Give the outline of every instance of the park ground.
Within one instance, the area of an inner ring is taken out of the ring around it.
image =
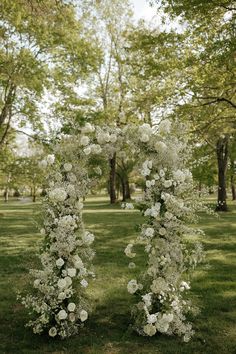
[[[97,276],[96,280],[90,284],[88,291],[92,304],[92,312],[88,321],[78,336],[63,341],[49,338],[45,335],[40,336],[32,334],[31,330],[23,326],[28,320],[27,312],[16,300],[17,292],[22,291],[28,286],[30,279],[28,275],[28,270],[37,266],[36,254],[39,248],[42,237],[39,233],[34,221],[40,208],[40,203],[34,203],[14,200],[6,204],[0,200],[0,273],[0,311],[1,315],[0,328],[0,353],[18,354],[45,354],[49,353],[58,354],[176,354],[236,354],[236,205],[230,205],[230,212],[221,214],[219,218],[203,214],[200,220],[200,227],[206,232],[202,239],[206,254],[206,263],[198,268],[192,281],[191,298],[200,307],[201,311],[193,321],[194,328],[196,332],[194,338],[188,343],[184,343],[178,338],[161,335],[150,338],[139,336],[130,329],[130,308],[134,300],[127,292],[125,283],[139,272],[144,262],[140,254],[138,257],[136,270],[128,269],[128,260],[124,254],[124,249],[127,243],[136,237],[135,225],[140,224],[141,217],[138,211],[123,211],[119,205],[110,206],[107,200],[101,197],[88,198],[84,214],[85,226],[97,236],[94,245],[96,252],[94,264]]]

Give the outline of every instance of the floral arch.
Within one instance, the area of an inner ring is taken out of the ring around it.
[[[130,125],[123,128],[106,126],[102,127],[85,124],[76,137],[65,136],[55,150],[54,155],[49,155],[47,159],[41,163],[43,167],[49,166],[50,171],[47,194],[44,203],[44,224],[41,232],[44,236],[44,242],[40,257],[42,266],[40,270],[32,270],[31,274],[35,278],[32,293],[20,298],[22,302],[34,315],[34,319],[27,324],[33,328],[34,333],[48,332],[49,336],[65,338],[76,333],[88,318],[89,308],[85,295],[85,290],[88,284],[89,277],[96,277],[91,265],[94,253],[91,247],[95,236],[85,229],[82,218],[83,200],[90,188],[92,181],[88,173],[88,162],[97,155],[109,157],[127,147],[138,154],[141,173],[146,181],[146,189],[138,207],[145,217],[136,242],[144,245],[147,262],[146,267],[137,279],[131,279],[127,286],[128,293],[136,295],[137,303],[131,311],[134,328],[142,335],[152,336],[159,332],[171,335],[175,334],[183,337],[184,341],[188,341],[193,334],[192,325],[186,320],[186,314],[192,309],[187,293],[190,288],[189,273],[202,258],[202,248],[198,243],[189,245],[185,236],[197,236],[201,231],[187,225],[193,221],[200,206],[191,173],[187,168],[190,154],[183,126],[164,120],[157,127],[144,124],[140,126]],[[124,253],[131,259],[135,258],[134,245],[128,244]],[[99,174],[101,169],[95,167],[95,172]]]

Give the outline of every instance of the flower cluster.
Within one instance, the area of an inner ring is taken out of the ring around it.
[[[85,182],[87,178],[85,174],[80,175],[74,165],[68,161],[57,164],[53,155],[49,155],[47,159],[40,165],[45,168],[47,164],[53,166],[53,171],[49,177],[49,186],[44,203],[44,224],[40,233],[46,237],[40,257],[42,268],[41,270],[31,270],[31,274],[35,279],[33,284],[34,288],[33,293],[21,298],[22,303],[34,314],[34,319],[27,324],[32,327],[34,333],[41,333],[46,330],[50,336],[54,337],[58,336],[64,338],[72,335],[78,332],[79,327],[87,320],[89,307],[84,294],[84,290],[88,285],[88,278],[95,275],[90,266],[94,253],[90,247],[94,240],[94,235],[84,229],[82,218],[82,214],[83,204],[81,200],[86,192],[86,188],[81,189],[81,178]],[[87,181],[84,186],[89,182]]]
[[[88,170],[89,158],[102,153],[107,157],[111,156],[117,148],[116,146],[121,140],[122,131],[115,127],[96,127],[87,122],[75,140],[72,136],[64,136],[59,144],[54,148],[57,158],[52,154],[39,163],[42,169],[49,168],[48,187],[44,203],[44,223],[41,233],[44,237],[44,245],[40,257],[42,270],[31,270],[31,274],[35,279],[33,284],[34,288],[33,294],[29,294],[25,296],[20,296],[22,303],[34,314],[34,319],[27,324],[33,328],[34,333],[48,332],[49,336],[65,338],[77,333],[79,328],[88,318],[89,305],[83,292],[88,285],[88,277],[96,277],[91,269],[91,262],[94,256],[94,251],[90,248],[94,240],[94,235],[90,232],[85,230],[82,219],[83,199],[87,194],[92,183]],[[100,177],[102,170],[97,166],[93,172]]]
[[[141,227],[141,232],[135,243],[141,243],[145,245],[145,251],[147,255],[147,268],[138,279],[131,279],[127,286],[128,293],[136,295],[138,302],[133,308],[132,312],[135,329],[142,335],[153,336],[158,332],[170,335],[176,334],[183,337],[184,341],[188,342],[193,333],[192,326],[187,320],[187,315],[192,309],[190,302],[187,298],[187,293],[190,288],[189,273],[203,257],[201,245],[197,243],[192,248],[186,241],[186,236],[198,235],[201,231],[190,227],[189,223],[195,220],[197,211],[201,205],[194,191],[194,185],[191,173],[186,167],[189,152],[187,148],[187,142],[181,133],[178,138],[177,127],[172,127],[170,120],[165,120],[157,127],[152,128],[146,124],[139,128],[135,140],[139,142],[140,150],[144,160],[141,167],[141,174],[145,177],[146,183],[145,195],[139,206],[146,218],[145,222]],[[124,251],[127,257],[134,259],[136,254],[133,250],[134,244],[129,244]],[[128,268],[134,268],[136,263],[132,262],[132,266]]]

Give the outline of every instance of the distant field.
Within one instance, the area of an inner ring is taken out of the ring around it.
[[[220,214],[220,218],[203,215],[201,219],[201,226],[207,234],[202,241],[206,251],[208,264],[199,268],[192,282],[192,297],[201,308],[201,312],[194,321],[195,336],[191,342],[186,344],[179,339],[160,335],[152,338],[140,337],[129,329],[130,319],[130,307],[135,299],[126,292],[126,281],[138,273],[144,261],[140,253],[137,260],[138,266],[134,271],[127,268],[128,260],[124,254],[124,249],[127,243],[136,237],[135,225],[141,223],[141,217],[138,211],[122,211],[118,205],[110,206],[107,200],[101,197],[88,198],[84,215],[87,228],[97,236],[94,245],[96,256],[94,263],[97,279],[90,284],[88,292],[93,306],[93,312],[79,336],[63,341],[50,339],[46,336],[33,335],[31,331],[23,326],[28,319],[27,311],[16,301],[16,292],[25,288],[29,281],[28,270],[38,265],[36,255],[41,239],[34,222],[41,204],[25,203],[15,200],[5,204],[0,200],[0,247],[1,251],[0,266],[0,311],[1,315],[0,328],[0,353],[44,354],[48,353],[61,354],[65,353],[86,354],[176,354],[180,353],[189,354],[236,354],[236,206],[230,205],[231,211],[224,214]]]

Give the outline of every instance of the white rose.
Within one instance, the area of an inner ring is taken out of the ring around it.
[[[76,318],[75,314],[74,313],[70,313],[68,317],[71,322],[75,322]]]
[[[86,147],[88,148],[83,149],[83,152],[86,154],[84,155],[89,155],[91,152],[92,151],[90,146]]]
[[[72,302],[68,304],[67,308],[69,312],[74,312],[76,307],[75,303],[72,303]]]
[[[75,277],[76,275],[76,269],[74,268],[68,268],[67,271],[68,276],[71,277]]]
[[[94,131],[95,129],[95,127],[91,125],[91,124],[87,122],[83,128],[82,129],[83,132],[86,133],[90,133]]]
[[[81,322],[83,322],[87,320],[88,316],[88,315],[87,311],[83,310],[81,310],[79,315]]]
[[[49,336],[54,337],[57,335],[57,329],[55,327],[51,327],[49,331]]]
[[[61,268],[64,264],[64,260],[61,258],[60,258],[56,260],[56,263],[57,267]]]
[[[64,310],[60,310],[58,314],[58,316],[59,320],[63,320],[67,318],[67,312]]]
[[[163,236],[166,235],[167,232],[165,228],[163,227],[159,229],[159,234]]]
[[[85,136],[82,136],[80,140],[80,144],[83,146],[87,146],[88,145],[90,141],[89,137]]]
[[[78,201],[77,201],[75,205],[75,206],[79,211],[83,209],[83,203]]]
[[[143,329],[144,333],[148,335],[148,336],[152,336],[156,334],[156,328],[155,326],[151,324],[148,324],[144,326]]]
[[[64,300],[66,298],[66,294],[64,292],[60,292],[58,296],[59,301],[60,300]]]
[[[142,134],[140,137],[141,142],[144,142],[145,143],[149,141],[149,135],[145,134]]]
[[[67,276],[64,278],[66,282],[66,286],[69,287],[72,283],[72,281],[70,277],[68,276]]]
[[[59,279],[57,283],[58,287],[61,289],[65,288],[67,285],[67,283],[65,279]]]
[[[53,155],[48,155],[47,157],[47,161],[49,165],[52,165],[53,164],[55,160],[55,156]]]
[[[65,171],[68,172],[72,170],[72,164],[68,163],[65,163],[64,166],[63,165]]]
[[[139,286],[136,280],[134,279],[132,279],[132,281],[131,279],[127,285],[127,289],[130,294],[134,294],[139,288]]]
[[[149,237],[153,237],[155,232],[155,230],[154,229],[149,227],[149,229],[148,227],[145,231],[145,236]]]
[[[37,288],[40,284],[40,279],[36,279],[34,282],[34,287]]]
[[[130,262],[128,266],[130,269],[134,269],[136,266],[134,262]]]
[[[110,137],[110,142],[115,143],[117,140],[117,136],[115,134],[111,134]]]
[[[84,279],[83,280],[82,279],[80,283],[82,287],[86,288],[88,286],[88,282]]]
[[[150,314],[152,315],[148,315],[147,318],[148,323],[151,324],[155,323],[157,320],[157,315],[155,314]]]
[[[61,202],[65,201],[65,200],[67,197],[67,192],[62,188],[55,188],[55,189],[49,192],[49,199],[54,202]]]
[[[167,188],[171,187],[172,185],[172,181],[170,180],[166,180],[164,183],[164,187]]]

